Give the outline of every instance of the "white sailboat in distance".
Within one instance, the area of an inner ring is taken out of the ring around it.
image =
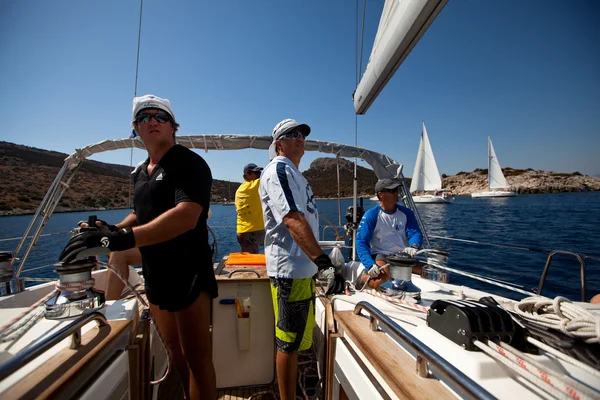
[[[488,137],[488,191],[471,193],[472,198],[497,197],[512,197],[517,196],[516,192],[505,190],[501,190],[510,187],[504,176],[497,157],[490,137]]]
[[[420,143],[415,166],[410,187],[410,193],[428,191],[434,192],[415,196],[412,196],[414,203],[450,203],[455,200],[449,193],[442,191],[442,182],[429,140],[426,128],[423,121]]]

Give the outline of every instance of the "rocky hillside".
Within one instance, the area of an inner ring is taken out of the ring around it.
[[[0,141],[0,215],[33,213],[60,169],[67,154],[33,148]],[[102,209],[128,208],[130,191],[130,167],[121,165],[109,164],[87,160],[83,164],[58,205],[56,212]],[[577,172],[570,174],[552,172],[504,168],[504,173],[511,187],[520,193],[544,193],[600,190],[600,177],[583,176]],[[334,158],[320,158],[313,161],[304,174],[311,185],[316,196],[320,198],[334,198],[338,196],[337,173],[338,161]],[[454,176],[442,176],[444,188],[450,190],[456,195],[467,195],[476,191],[487,190],[487,170],[477,169],[472,172],[460,172]],[[232,201],[240,182],[229,182],[215,179],[213,183],[212,202]],[[351,197],[353,189],[353,162],[339,158],[340,176],[340,196]],[[357,170],[359,196],[372,197],[376,178],[372,170],[359,166]]]
[[[303,173],[313,190],[316,196],[322,198],[337,198],[338,194],[337,171],[338,161],[334,158],[318,158],[312,162],[308,170]],[[341,158],[339,159],[340,179],[340,197],[351,197],[353,194],[353,176],[354,166],[353,162]],[[370,169],[358,166],[357,171],[359,196],[369,197],[374,195],[373,191],[377,179],[375,173]]]
[[[67,154],[39,149],[0,141],[0,215],[22,214],[33,213],[38,206],[62,166]],[[86,160],[81,166],[57,207],[56,212],[103,209],[129,208],[130,182],[131,167]],[[239,183],[214,180],[212,198],[216,202],[222,202],[231,192],[231,202]]]

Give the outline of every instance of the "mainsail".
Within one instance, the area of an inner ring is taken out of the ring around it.
[[[435,161],[425,125],[423,121],[421,139],[410,188],[410,192],[421,191],[432,191],[441,190],[442,186],[441,178]]]
[[[496,189],[505,188],[509,186],[503,174],[499,161],[497,157],[490,137],[488,137],[488,185],[489,189]]]
[[[384,6],[371,54],[364,73],[357,87],[353,96],[355,112],[360,115],[365,113],[398,68],[445,5],[448,0],[386,0]]]

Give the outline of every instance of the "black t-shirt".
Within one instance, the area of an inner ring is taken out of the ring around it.
[[[135,183],[134,206],[138,225],[146,224],[165,212],[173,208],[180,202],[194,202],[203,206],[203,210],[194,229],[190,230],[171,240],[153,245],[140,247],[145,268],[172,266],[176,265],[180,268],[196,270],[211,260],[207,228],[207,218],[210,202],[212,179],[210,168],[202,157],[187,148],[180,145],[174,145],[162,158],[149,176],[147,172],[148,160],[136,171],[134,178]]]

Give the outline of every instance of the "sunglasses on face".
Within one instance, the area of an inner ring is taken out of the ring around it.
[[[285,133],[276,138],[278,139],[276,140],[284,140],[297,139],[301,137],[303,139],[307,138],[306,137],[304,134],[296,131],[291,132]]]
[[[393,188],[395,189],[383,189],[379,192],[390,193],[398,193],[398,188]]]
[[[153,114],[147,113],[141,113],[135,118],[135,122],[145,124],[150,122],[153,117],[158,123],[166,123],[170,121],[171,121],[171,116],[165,113],[157,113]]]

